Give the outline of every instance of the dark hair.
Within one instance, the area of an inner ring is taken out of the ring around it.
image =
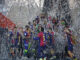
[[[69,26],[67,25],[64,26],[67,28],[69,28]]]
[[[25,28],[29,28],[28,24],[27,26],[26,24]]]
[[[41,26],[41,31],[44,32],[44,28],[42,27]]]
[[[29,26],[31,23],[32,22],[28,22]]]
[[[14,28],[16,29],[18,27],[15,26]]]
[[[52,28],[50,28],[48,29],[52,31]]]

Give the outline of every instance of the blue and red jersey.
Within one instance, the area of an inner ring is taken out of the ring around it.
[[[24,47],[27,51],[28,49],[28,41],[26,40],[24,40]]]
[[[68,50],[73,51],[73,45],[71,40],[71,36],[69,35],[67,35],[68,43]]]
[[[50,42],[50,44],[54,44],[54,32],[50,32],[52,33],[48,33],[49,38]]]
[[[47,38],[46,33],[41,32],[37,34],[39,35],[38,36],[40,40],[40,46],[45,46],[47,42],[47,40],[46,42]]]
[[[35,40],[39,40],[39,45],[41,46],[45,46],[47,43],[47,38],[46,33],[40,32],[39,34],[38,32],[38,37],[34,37],[33,39]]]

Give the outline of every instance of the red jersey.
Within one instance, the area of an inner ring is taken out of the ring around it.
[[[54,32],[51,32],[52,36],[52,41],[54,44]]]
[[[53,19],[50,17],[52,16],[47,17],[49,18],[49,20]]]
[[[56,20],[54,19],[53,18],[52,23],[55,24]]]
[[[38,35],[38,36],[40,39],[40,46],[44,46],[45,45],[44,40],[44,33],[42,32],[41,31]]]

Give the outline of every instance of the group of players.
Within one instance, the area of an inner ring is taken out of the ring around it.
[[[9,30],[8,33],[8,39],[9,51],[9,55],[15,57],[13,56],[17,56],[21,57],[24,56],[30,58],[30,57],[34,57],[35,59],[46,60],[57,59],[61,59],[59,58],[65,59],[66,57],[70,57],[69,58],[77,60],[77,59],[74,54],[73,51],[73,46],[76,44],[75,39],[76,39],[74,35],[73,34],[73,33],[70,29],[70,25],[68,25],[68,23],[63,19],[64,20],[59,20],[56,18],[50,17],[52,16],[47,17],[43,16],[38,16],[32,21],[34,22],[29,22],[28,25],[25,26],[25,28],[21,27],[18,27],[18,26],[13,29],[15,30]],[[57,53],[55,49],[56,33],[54,32],[58,32],[60,29],[57,27],[61,27],[61,30],[63,33],[64,40],[67,40],[65,46],[64,51],[66,52]]]

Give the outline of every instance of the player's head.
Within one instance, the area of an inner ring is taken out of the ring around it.
[[[42,26],[41,28],[41,32],[44,32],[44,28]]]

